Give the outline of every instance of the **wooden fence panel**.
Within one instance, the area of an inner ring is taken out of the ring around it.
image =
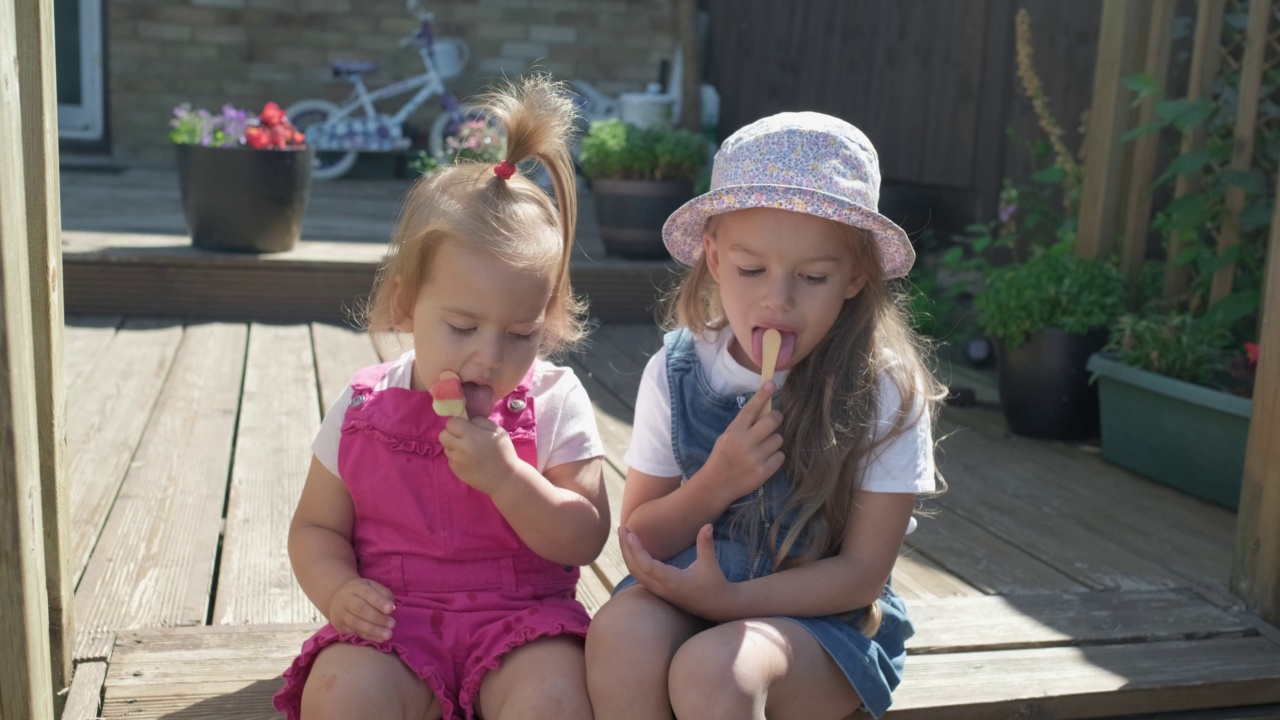
[[[987,2],[958,3],[936,0],[907,3],[871,2],[848,3],[832,2],[777,3],[764,0],[714,0],[708,4],[711,17],[711,79],[721,94],[721,132],[723,136],[760,117],[785,110],[816,110],[841,117],[860,127],[879,149],[884,176],[898,181],[957,187],[970,186],[983,66]]]
[[[1007,128],[1030,140],[1041,136],[1034,114],[1014,82],[1013,14],[1022,6],[1031,12],[1037,67],[1071,148],[1079,148],[1077,126],[1090,97],[1101,0],[987,0],[961,3],[942,0],[836,2],[829,0],[783,3],[766,0],[705,0],[711,24],[708,77],[721,93],[721,138],[759,117],[786,110],[816,110],[842,117],[865,131],[878,150],[886,183],[909,185],[946,196],[946,202],[963,213],[964,222],[992,217],[1003,177],[1025,180],[1031,172],[1031,160],[1021,147],[1007,147]]]

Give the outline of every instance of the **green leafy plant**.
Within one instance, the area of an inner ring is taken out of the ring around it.
[[[1219,324],[1205,317],[1183,312],[1170,312],[1142,316],[1128,313],[1116,322],[1106,349],[1125,364],[1195,384],[1210,385],[1225,368],[1230,357],[1229,349],[1234,345],[1231,333]]]
[[[965,321],[962,299],[966,288],[961,282],[945,285],[939,280],[937,272],[927,267],[922,263],[917,263],[910,272],[906,289],[907,310],[913,326],[918,333],[943,341],[954,334],[965,335],[969,329]]]
[[[1172,262],[1187,272],[1191,281],[1179,294],[1166,297],[1160,284],[1143,285],[1143,308],[1135,322],[1192,332],[1204,342],[1215,341],[1237,348],[1251,345],[1257,336],[1269,227],[1276,198],[1274,183],[1280,151],[1280,133],[1275,130],[1280,117],[1280,104],[1264,101],[1259,107],[1249,171],[1231,168],[1235,148],[1236,101],[1242,76],[1239,67],[1223,66],[1208,98],[1193,102],[1185,98],[1164,98],[1162,84],[1150,75],[1140,74],[1124,78],[1124,85],[1135,93],[1134,108],[1151,102],[1155,119],[1126,133],[1126,140],[1163,132],[1169,140],[1193,131],[1202,131],[1204,140],[1200,146],[1176,156],[1154,181],[1153,195],[1162,200],[1151,225],[1177,253]],[[1162,357],[1170,351],[1161,333],[1133,331],[1126,335],[1131,359]],[[1160,361],[1159,366],[1169,368],[1193,382],[1204,382],[1208,376],[1200,363]],[[1243,34],[1247,23],[1244,7],[1229,7],[1224,22],[1227,33]],[[1232,267],[1230,293],[1211,304],[1210,297],[1215,275]],[[1280,94],[1280,71],[1272,70],[1261,77],[1261,98],[1273,98]],[[1228,225],[1238,230],[1238,242],[1221,253],[1217,249],[1217,235]],[[1197,178],[1180,197],[1173,197],[1172,186],[1181,177]],[[1233,217],[1226,200],[1230,193],[1244,200],[1238,217]],[[1241,363],[1239,353],[1234,358],[1217,356],[1218,363]],[[1205,348],[1205,358],[1214,356],[1217,344]],[[1174,357],[1183,357],[1191,351],[1183,350]],[[1194,366],[1194,373],[1178,369]]]
[[[688,131],[659,127],[643,129],[615,120],[594,123],[582,140],[579,159],[584,173],[591,179],[650,180],[660,181],[673,180],[697,181],[706,164],[708,150],[706,140],[700,135]]]
[[[1124,309],[1124,278],[1111,262],[1078,258],[1069,243],[1060,243],[1024,262],[996,269],[987,277],[983,290],[975,299],[979,324],[988,335],[1003,342],[1010,349],[1020,346],[1033,333],[1043,329],[1056,328],[1073,333],[1087,333],[1094,330],[1109,328]]]

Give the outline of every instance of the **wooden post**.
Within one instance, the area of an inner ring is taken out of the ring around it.
[[[1271,0],[1251,0],[1245,35],[1245,46],[1242,61],[1232,155],[1228,167],[1233,170],[1247,171],[1251,168],[1259,105],[1259,97],[1268,37]],[[1239,244],[1239,216],[1243,209],[1246,198],[1244,188],[1232,184],[1226,191],[1226,217],[1219,231],[1216,250],[1220,254]],[[1211,306],[1225,298],[1231,291],[1236,267],[1234,263],[1214,273],[1209,300]]]
[[[682,69],[681,78],[671,78],[671,83],[680,82],[678,91],[681,98],[680,127],[698,133],[702,133],[701,87],[701,70],[699,64],[696,27],[696,0],[678,0],[676,5],[678,42],[681,51]]]
[[[1076,253],[1082,257],[1092,258],[1109,256],[1120,225],[1119,202],[1122,192],[1128,149],[1119,142],[1130,116],[1129,105],[1122,96],[1121,78],[1135,69],[1142,59],[1151,0],[1104,0],[1101,15],[1091,106],[1085,140],[1085,164],[1082,185]]]
[[[1186,97],[1191,102],[1212,98],[1213,87],[1220,65],[1220,42],[1226,0],[1199,0],[1196,20],[1193,49]],[[1163,296],[1165,300],[1171,300],[1186,292],[1190,284],[1191,265],[1177,265],[1177,258],[1189,246],[1197,241],[1194,233],[1189,235],[1175,234],[1171,236],[1167,252]],[[1184,133],[1182,139],[1181,154],[1185,155],[1203,146],[1206,133],[1203,124]],[[1175,198],[1181,198],[1199,189],[1203,177],[1198,173],[1194,175],[1179,175],[1175,185]]]
[[[1140,274],[1144,260],[1151,215],[1153,181],[1160,133],[1153,132],[1136,139],[1132,151],[1132,160],[1127,182],[1127,197],[1121,259],[1121,268],[1127,279],[1127,302],[1130,310],[1137,310],[1140,298]],[[1150,15],[1144,65],[1145,72],[1154,78],[1158,86],[1163,89],[1166,81],[1173,21],[1176,10],[1176,0],[1155,0]],[[1146,102],[1140,107],[1138,126],[1154,121],[1156,102]]]
[[[65,407],[63,372],[63,307],[61,291],[60,193],[59,189],[56,90],[52,0],[28,0],[16,3],[17,53],[22,60],[18,71],[25,173],[25,203],[30,269],[36,401],[42,495],[46,580],[49,601],[51,666],[55,706],[60,706],[72,679],[73,586],[64,557],[67,544],[68,495],[64,477]]]
[[[1252,412],[1237,523],[1236,543],[1230,583],[1233,592],[1270,624],[1280,626],[1280,444],[1274,441],[1280,434],[1280,202],[1276,202],[1272,217],[1267,254],[1266,293],[1263,300],[1259,355],[1253,397]]]
[[[45,580],[40,453],[37,424],[36,377],[33,358],[23,152],[18,67],[18,49],[15,2],[0,2],[0,155],[4,160],[0,165],[0,609],[0,716],[10,720],[51,720],[54,716],[50,664],[48,598]]]

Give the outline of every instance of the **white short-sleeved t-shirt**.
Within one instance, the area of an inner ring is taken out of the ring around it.
[[[571,368],[559,366],[539,359],[536,363],[530,393],[535,402],[536,415],[535,422],[538,472],[543,472],[546,468],[604,455],[604,450],[589,397]],[[352,388],[348,385],[327,412],[312,446],[315,456],[330,472],[339,477],[338,456],[342,423],[351,400]],[[415,354],[411,349],[394,362],[376,388],[380,390],[388,387],[409,388]]]
[[[632,438],[624,459],[629,467],[655,477],[674,477],[682,475],[672,444],[672,416],[665,346],[651,357],[642,376],[636,402]],[[922,421],[923,400],[918,397],[910,410],[905,431],[888,444],[881,447],[867,465],[861,486],[864,491],[898,493],[922,493],[934,491],[936,484],[931,422]],[[715,392],[725,396],[756,392],[760,384],[759,373],[742,366],[729,351],[730,333],[727,329],[695,337],[694,347],[708,383]],[[880,377],[879,416],[876,423],[877,437],[893,428],[900,413],[901,396],[898,387],[886,374]],[[781,388],[787,374],[783,371],[775,374],[774,381]],[[913,517],[909,531],[916,525]]]

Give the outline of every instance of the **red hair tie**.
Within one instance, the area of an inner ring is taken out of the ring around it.
[[[515,165],[511,164],[508,160],[503,160],[503,161],[494,166],[493,173],[504,180],[509,180],[515,173],[517,169]]]

